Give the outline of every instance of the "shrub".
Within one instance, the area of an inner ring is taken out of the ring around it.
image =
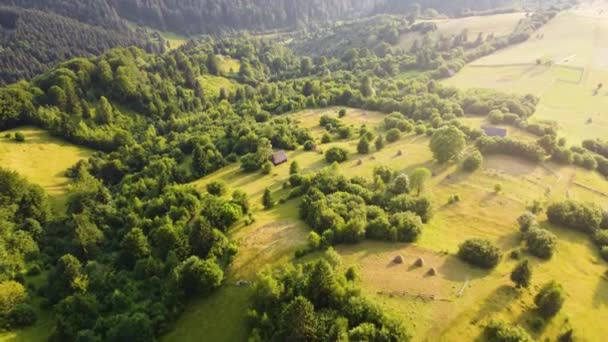
[[[270,161],[266,161],[262,166],[262,173],[265,175],[267,175],[271,173],[272,171],[273,165]]]
[[[348,158],[348,151],[342,148],[336,147],[332,147],[325,152],[325,158],[328,164],[329,163],[337,162],[340,163],[346,161]]]
[[[594,233],[593,238],[594,242],[601,248],[601,247],[608,246],[608,230],[599,230]]]
[[[422,222],[420,217],[411,212],[404,212],[398,213],[392,215],[390,219],[391,226],[396,229],[397,237],[397,241],[404,242],[412,242],[417,240],[420,235],[422,231]]]
[[[524,233],[529,231],[532,227],[537,225],[536,221],[536,217],[533,213],[529,212],[527,212],[518,217],[517,221],[519,225],[520,231]]]
[[[568,200],[563,202],[554,203],[547,208],[547,217],[551,223],[579,230],[584,232],[591,233],[599,228],[603,218],[601,209],[595,205],[591,204],[585,204]]]
[[[340,109],[339,113],[339,117],[341,118],[345,117],[347,113],[346,109],[342,108],[344,109]]]
[[[512,326],[501,321],[492,320],[485,328],[483,333],[489,342],[529,342],[533,341],[526,331],[520,327],[516,326]]]
[[[401,137],[401,132],[399,129],[395,128],[391,129],[386,133],[386,141],[390,143],[392,143],[398,141]]]
[[[7,319],[12,327],[24,327],[32,325],[36,322],[37,318],[37,314],[35,310],[31,305],[25,304],[17,304],[9,314]]]
[[[383,149],[385,144],[383,136],[380,133],[376,139],[375,144],[375,146],[377,151],[379,151]]]
[[[357,146],[357,150],[359,154],[368,154],[370,151],[370,144],[368,139],[366,138],[368,137],[363,136],[360,140]]]
[[[494,192],[497,194],[501,193],[503,189],[501,184],[496,184],[494,187]]]
[[[483,156],[482,155],[479,151],[475,151],[474,153],[470,155],[464,160],[463,165],[463,169],[468,172],[473,172],[480,168],[482,164],[483,160]]]
[[[563,305],[564,300],[563,289],[559,284],[553,281],[544,285],[536,296],[535,295],[534,301],[541,316],[547,319],[554,317],[560,310]]]
[[[322,137],[321,142],[322,143],[324,144],[329,143],[332,141],[332,138],[330,134],[326,132],[325,132]]]
[[[25,142],[26,138],[24,134],[20,132],[17,132],[13,135],[15,136],[15,140],[18,142]]]
[[[493,268],[498,264],[502,256],[499,248],[490,241],[481,239],[470,239],[460,245],[458,255],[460,259],[475,266],[488,269]]]
[[[303,147],[305,151],[311,151],[315,149],[315,145],[313,141],[312,140],[308,140],[304,143]]]
[[[516,266],[513,270],[510,275],[510,279],[516,284],[516,287],[522,287],[527,288],[530,284],[532,273],[528,260],[524,260],[519,263]]]
[[[554,234],[547,230],[543,229],[535,228],[531,228],[525,235],[526,242],[529,252],[534,255],[538,257],[543,259],[547,259],[551,258],[554,252],[557,242],[557,238]]]
[[[426,133],[426,127],[423,125],[418,125],[415,127],[415,131],[417,135],[422,135]]]
[[[206,187],[208,193],[217,196],[223,196],[227,191],[227,187],[225,183],[221,181],[215,181],[208,183]]]

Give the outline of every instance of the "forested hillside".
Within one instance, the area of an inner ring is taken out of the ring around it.
[[[107,28],[96,26],[50,12],[34,9],[26,9],[11,7],[0,7],[0,64],[0,84],[12,83],[24,78],[29,79],[46,70],[57,62],[72,58],[98,55],[111,48],[119,46],[139,46],[150,52],[164,52],[165,45],[159,35],[154,36],[142,30],[133,30],[119,26],[114,26],[114,21],[107,22]]]

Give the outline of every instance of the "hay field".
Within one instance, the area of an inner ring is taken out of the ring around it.
[[[462,88],[489,88],[509,92],[523,94],[531,93],[539,96],[541,100],[534,115],[535,119],[557,121],[563,134],[573,143],[577,143],[584,139],[595,138],[603,138],[608,128],[608,92],[603,88],[596,92],[598,85],[608,80],[608,12],[593,16],[588,13],[600,13],[602,7],[590,1],[574,9],[560,14],[537,32],[543,37],[534,36],[526,42],[500,51],[480,59],[467,66],[452,78],[445,80],[445,84]],[[552,61],[552,65],[536,65],[536,59]]]

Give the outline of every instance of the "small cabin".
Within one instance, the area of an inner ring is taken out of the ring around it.
[[[487,126],[482,127],[482,128],[486,135],[492,137],[499,137],[503,138],[507,136],[507,129],[503,128],[488,126]]]
[[[282,150],[274,152],[271,156],[271,161],[275,167],[279,165],[287,162],[288,160],[286,152],[283,150]]]

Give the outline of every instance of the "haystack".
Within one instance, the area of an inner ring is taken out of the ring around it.
[[[428,276],[433,276],[437,275],[437,272],[435,268],[430,268],[427,273]]]
[[[404,261],[404,259],[402,255],[397,255],[393,260],[394,263],[397,264],[402,264]]]
[[[402,156],[403,154],[402,150],[400,150],[397,152],[397,156]]]
[[[375,156],[371,156],[370,159],[371,160],[376,160],[376,157]]]
[[[424,262],[423,258],[419,257],[421,258],[419,258],[415,261],[414,266],[418,267],[422,267],[424,266]]]
[[[360,158],[357,162],[358,167],[359,166],[363,164],[363,162]]]

